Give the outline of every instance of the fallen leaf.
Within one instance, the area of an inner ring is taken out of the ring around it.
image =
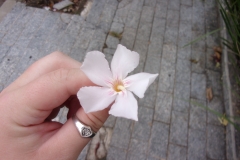
[[[114,32],[112,31],[108,33],[110,34],[110,35],[119,39],[123,38],[122,37],[122,34],[120,33]]]
[[[190,62],[197,64],[198,62],[198,60],[194,59],[190,59]]]
[[[228,124],[228,120],[226,119],[226,115],[224,114],[220,117],[218,117],[218,119],[222,125],[226,126]]]
[[[215,52],[217,52],[221,54],[222,52],[222,51],[221,47],[215,47],[213,48]]]
[[[219,52],[215,52],[214,54],[216,58],[220,60],[221,58],[221,56]]]
[[[210,87],[206,89],[206,98],[209,100],[207,101],[211,101],[213,99],[212,88]]]
[[[217,62],[215,67],[218,68],[220,68],[220,64],[221,63]]]

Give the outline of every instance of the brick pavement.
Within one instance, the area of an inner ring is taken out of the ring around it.
[[[104,126],[114,129],[107,156],[108,160],[133,160],[137,159],[146,160],[175,159],[202,160],[215,160],[226,159],[225,128],[218,121],[216,116],[190,103],[189,100],[194,100],[219,112],[224,113],[221,80],[221,70],[213,65],[211,58],[213,46],[219,45],[219,35],[215,34],[184,48],[181,47],[200,35],[218,28],[218,13],[217,4],[215,0],[140,0],[93,0],[92,7],[86,19],[76,15],[62,14],[24,6],[18,2],[13,9],[3,20],[0,24],[0,86],[1,90],[13,81],[33,62],[55,50],[59,50],[78,60],[82,61],[86,52],[93,50],[99,50],[104,52],[110,61],[118,43],[125,45],[129,49],[136,51],[141,55],[140,62],[134,73],[142,71],[153,73],[159,73],[159,77],[150,87],[145,95],[144,99],[139,99],[139,122],[121,118],[109,117]],[[206,87],[213,87],[214,98],[211,102],[207,101],[205,93]],[[63,109],[59,114],[58,121],[65,123],[67,110]],[[89,144],[80,155],[78,159],[85,159],[88,151]],[[123,35],[121,39],[111,36],[110,30]],[[191,63],[191,59],[197,60],[199,63]]]

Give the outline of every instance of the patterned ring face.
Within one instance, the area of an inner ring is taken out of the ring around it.
[[[76,128],[81,136],[81,137],[88,138],[92,138],[97,134],[93,132],[91,128],[92,127],[86,126],[81,122],[80,121],[76,116],[76,115],[72,117],[72,119]]]

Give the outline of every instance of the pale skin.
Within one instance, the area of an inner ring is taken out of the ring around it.
[[[21,76],[0,93],[0,155],[1,159],[18,159],[51,160],[55,159],[60,160],[73,160],[77,159],[78,155],[89,141],[89,138],[82,138],[79,134],[70,117],[76,114],[80,121],[91,127],[96,133],[100,128],[108,117],[108,108],[104,110],[87,114],[83,111],[77,98],[75,95],[81,87],[94,85],[79,68],[82,64],[59,52],[54,52],[32,64]],[[59,123],[51,121],[57,114],[61,106],[66,105],[69,108],[68,121],[63,125]]]

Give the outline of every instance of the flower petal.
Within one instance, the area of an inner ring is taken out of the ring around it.
[[[87,53],[83,63],[81,67],[81,69],[93,83],[94,83],[101,86],[108,86],[107,84],[112,78],[112,74],[110,70],[109,65],[106,59],[104,54],[98,51],[93,51]]]
[[[97,87],[93,86],[95,87],[84,87],[79,90],[77,94],[77,96],[79,100],[81,105],[86,113],[93,112],[105,109],[106,108],[115,100],[117,95],[110,89],[105,87]]]
[[[139,74],[132,75],[128,77],[125,80],[124,78],[124,83],[128,91],[129,90],[131,91],[140,98],[143,98],[144,96],[144,94],[148,87],[151,85],[158,75],[158,74],[141,73],[137,73]]]
[[[114,77],[120,77],[120,79],[124,79],[127,75],[129,73],[135,69],[138,66],[139,62],[139,54],[136,52],[128,50],[127,48],[119,44],[113,57],[111,64],[111,69]]]
[[[111,114],[118,117],[122,117],[135,120],[136,121],[138,121],[138,105],[136,100],[132,93],[129,91],[127,91],[126,94],[120,95],[118,95],[116,99],[114,104],[112,106],[109,112],[109,114]]]

